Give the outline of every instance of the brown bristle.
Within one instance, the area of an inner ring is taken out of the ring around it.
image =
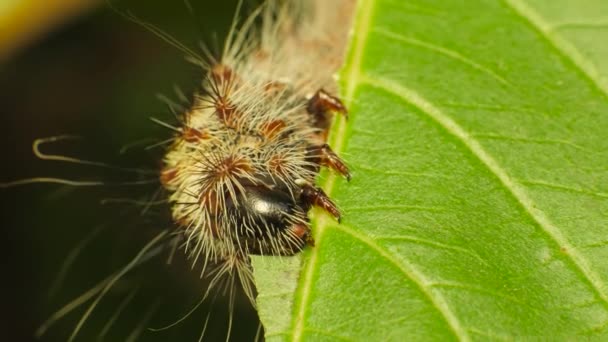
[[[271,82],[268,82],[264,87],[265,92],[271,94],[275,94],[283,92],[287,87],[286,83],[275,81]]]
[[[209,139],[211,137],[206,132],[190,127],[184,127],[183,130],[182,138],[187,142],[191,143],[195,143],[201,140]]]
[[[162,168],[160,175],[160,181],[163,186],[167,188],[171,187],[171,184],[173,180],[177,177],[178,173],[178,172],[177,168],[167,167],[163,169]]]
[[[286,123],[282,120],[273,120],[263,125],[260,134],[269,139],[273,139],[276,136],[281,133],[282,130],[286,127]]]
[[[217,196],[217,192],[213,189],[208,189],[199,195],[198,201],[201,206],[203,206],[207,207],[211,209],[211,212],[217,212],[218,206]]]
[[[268,166],[271,171],[276,173],[279,174],[284,174],[285,172],[284,173],[285,160],[283,156],[276,154],[272,156],[271,156],[268,162]]]
[[[239,157],[229,156],[215,165],[212,171],[211,169],[211,174],[214,179],[218,181],[228,180],[232,177],[237,177],[245,175],[247,173],[252,171],[252,167],[250,163],[247,159],[243,157]]]
[[[174,218],[174,220],[177,226],[183,228],[188,227],[190,223],[190,220],[187,218],[189,217],[185,215],[180,217]]]
[[[252,54],[252,59],[255,59],[259,61],[265,60],[269,58],[270,54],[269,52],[264,49],[259,49]]]
[[[218,117],[227,127],[231,128],[235,128],[236,120],[238,116],[235,106],[230,103],[225,97],[222,96],[214,99],[214,104]]]
[[[224,64],[217,64],[212,67],[211,71],[211,75],[215,82],[220,83],[226,82],[227,83],[231,82],[233,78],[233,74],[232,69],[227,66]]]

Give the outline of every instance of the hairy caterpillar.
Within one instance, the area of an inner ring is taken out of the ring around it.
[[[290,13],[304,13],[303,3],[288,3],[282,6],[269,1],[261,10],[262,27],[249,30],[247,22],[241,31],[230,35],[220,59],[207,64],[202,94],[196,98],[193,108],[184,115],[178,136],[164,158],[165,164],[161,177],[163,185],[169,190],[174,220],[187,235],[186,246],[195,261],[201,256],[204,263],[219,264],[218,278],[224,273],[237,275],[249,298],[253,299],[251,276],[246,265],[249,254],[274,255],[292,255],[300,251],[306,243],[313,245],[307,213],[313,205],[323,208],[339,220],[340,214],[336,206],[321,189],[312,185],[321,165],[329,167],[349,178],[350,174],[347,167],[325,142],[331,112],[347,113],[343,104],[323,89],[331,84],[332,64],[319,64],[318,59],[336,55],[334,43],[326,37],[311,37],[310,27],[301,28]]]
[[[241,283],[248,298],[254,301],[254,293],[248,259],[249,254],[276,255],[292,255],[311,243],[307,213],[311,206],[319,205],[339,218],[338,208],[313,183],[320,166],[327,166],[349,177],[347,166],[324,144],[333,111],[345,113],[345,109],[333,94],[337,93],[331,77],[339,66],[348,25],[350,1],[271,1],[267,2],[246,19],[235,22],[222,53],[201,58],[196,54],[189,57],[204,68],[204,78],[201,92],[190,109],[180,115],[178,125],[166,124],[177,132],[164,158],[164,166],[159,178],[171,201],[174,226],[156,242],[167,241],[185,248],[193,263],[205,275],[211,274],[210,291],[216,291],[224,281],[232,289],[235,280]],[[152,243],[134,265],[151,255]],[[101,294],[112,287],[103,287],[97,292]]]

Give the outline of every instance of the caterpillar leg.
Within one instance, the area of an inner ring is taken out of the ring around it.
[[[343,115],[347,116],[347,110],[345,106],[339,98],[332,95],[323,89],[319,89],[308,101],[307,110],[310,114],[315,115],[322,115],[331,111],[339,113]]]
[[[332,150],[328,144],[322,144],[324,145],[311,147],[309,150],[309,154],[315,163],[329,168],[339,173],[343,176],[350,182],[351,175],[349,170],[347,166],[341,158]]]
[[[313,186],[309,184],[304,184],[302,187],[302,191],[300,197],[302,201],[312,206],[316,206],[321,208],[331,214],[339,223],[341,219],[341,214],[339,210],[335,204],[326,194],[321,188]]]
[[[313,117],[313,125],[326,131],[329,127],[330,123],[329,116],[330,112],[334,112],[339,113],[347,117],[347,110],[345,106],[339,98],[332,95],[323,89],[319,89],[312,97],[308,99],[306,108],[308,113]]]

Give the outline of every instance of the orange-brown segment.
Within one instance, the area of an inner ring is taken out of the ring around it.
[[[160,177],[160,181],[162,185],[166,188],[172,187],[172,183],[176,178],[178,174],[178,168],[166,167],[161,170]]]
[[[202,131],[192,127],[184,127],[183,129],[182,138],[187,142],[191,143],[195,143],[201,140],[209,139],[211,137],[204,131]]]
[[[272,139],[281,133],[286,126],[285,122],[282,120],[273,120],[263,125],[260,134],[269,139]]]

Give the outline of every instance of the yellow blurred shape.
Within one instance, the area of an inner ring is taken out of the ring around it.
[[[102,0],[0,0],[0,63],[5,61],[34,40],[42,36],[55,27],[84,12],[93,8],[99,4]]]

